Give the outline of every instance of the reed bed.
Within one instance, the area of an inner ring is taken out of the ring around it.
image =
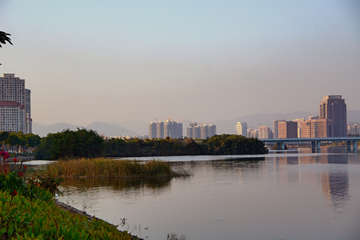
[[[147,162],[143,162],[135,160],[118,160],[101,158],[91,159],[82,158],[82,159],[58,161],[47,166],[47,171],[58,177],[67,178],[140,178],[163,177],[178,177],[186,175],[186,173],[177,173],[172,170],[170,163],[156,160],[152,160]]]

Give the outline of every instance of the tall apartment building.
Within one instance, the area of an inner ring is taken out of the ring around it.
[[[3,74],[3,77],[0,77],[0,131],[18,132],[21,131],[25,134],[32,132],[31,105],[31,91],[25,88],[25,80],[15,76],[15,74]]]
[[[168,120],[164,122],[160,121],[156,123],[157,122],[150,122],[149,127],[149,139],[157,139],[155,138],[163,139],[168,137],[173,138],[179,138],[183,137],[182,130],[183,132],[182,123],[177,122],[170,120]]]
[[[332,125],[327,127],[332,127],[335,129],[330,129],[326,130],[329,132],[333,132],[332,138],[333,137],[340,137],[347,136],[347,114],[345,100],[341,98],[343,97],[340,95],[331,95],[327,96],[324,96],[323,101],[322,99],[320,104],[319,111],[320,109],[319,119],[325,119],[332,120]]]
[[[298,125],[297,122],[291,121],[279,121],[278,124],[278,137],[279,139],[286,138],[297,138],[298,134],[297,133],[297,129]]]
[[[157,137],[157,124],[154,122],[150,122],[149,127],[149,139],[156,139]]]
[[[168,120],[164,122],[164,138],[170,137],[171,138],[181,138],[183,137],[182,130],[183,132],[182,123],[177,122],[170,120]]]
[[[298,138],[302,138],[301,123],[305,121],[305,118],[300,118],[302,119],[298,119],[292,120],[297,123],[297,136]]]
[[[252,127],[248,129],[247,132],[247,137],[250,138],[258,138],[258,131],[257,129],[253,129]]]
[[[237,135],[241,135],[246,137],[247,135],[247,123],[245,122],[237,122],[237,123],[236,127]]]
[[[160,121],[156,124],[156,129],[157,133],[156,138],[163,139],[164,139],[164,122]]]
[[[301,123],[301,137],[304,138],[316,138],[327,137],[331,137],[334,135],[334,131],[333,122],[331,119],[314,119],[310,120],[307,120]]]
[[[278,139],[278,123],[279,121],[278,120],[274,120],[273,123],[273,129],[274,139]]]
[[[197,123],[193,122],[189,124],[191,125],[187,128],[187,136],[188,138],[197,139],[205,139],[209,137],[209,138],[215,135],[216,135],[216,126],[212,124],[202,124],[198,125]]]
[[[258,130],[258,138],[261,139],[272,139],[273,137],[273,133],[271,129],[269,127],[265,126],[260,126]]]

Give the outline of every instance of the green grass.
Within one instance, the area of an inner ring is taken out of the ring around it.
[[[60,208],[55,204],[53,195],[47,190],[42,188],[35,176],[28,179],[22,174],[4,171],[0,173],[0,239],[22,239],[26,240],[57,239],[61,239],[65,240],[69,239],[120,239],[124,240],[137,239],[136,237],[132,237],[129,233],[118,231],[117,227],[99,219],[72,213],[64,210]]]
[[[82,158],[82,159],[58,161],[55,163],[47,165],[47,171],[55,176],[65,178],[141,178],[164,177],[170,177],[185,176],[187,173],[177,173],[172,170],[170,163],[156,160],[152,160],[147,162],[124,160],[104,159],[106,158],[88,159]]]
[[[41,199],[32,199],[19,195],[13,196],[8,192],[0,191],[0,216],[1,220],[0,229],[0,236],[4,239],[25,239],[29,240],[38,239],[92,239],[119,239],[128,240],[132,239],[130,234],[126,232],[119,232],[116,227],[101,220],[95,218],[89,221],[87,217],[71,213],[63,210],[56,206],[53,200],[45,201]]]

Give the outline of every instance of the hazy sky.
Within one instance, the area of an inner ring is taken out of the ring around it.
[[[249,114],[262,113],[290,113],[296,111],[318,112],[318,106],[324,95],[341,94],[346,101],[349,110],[358,110],[360,101],[360,1],[319,1],[315,0],[307,1],[213,1],[209,0],[173,1],[122,1],[60,0],[56,1],[40,0],[0,0],[0,30],[10,33],[13,45],[5,45],[0,50],[0,73],[13,73],[26,80],[26,87],[32,91],[32,117],[34,122],[47,125],[62,122],[85,126],[95,121],[110,122],[121,122],[132,121],[148,123],[155,118],[187,119],[193,121],[208,123],[221,119],[232,119]]]

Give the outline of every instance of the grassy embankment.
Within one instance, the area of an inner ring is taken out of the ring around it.
[[[147,162],[124,160],[105,159],[105,158],[90,159],[82,158],[82,159],[58,161],[52,164],[47,165],[46,172],[49,172],[53,176],[65,178],[146,178],[169,177],[179,177],[189,175],[185,172],[181,173],[174,172],[171,168],[170,163],[156,160],[152,160]]]
[[[0,173],[0,235],[1,239],[26,239],[24,240],[44,239],[120,239],[124,240],[137,239],[126,232],[121,232],[114,226],[104,221],[95,218],[90,219],[86,216],[71,213],[63,210],[56,205],[52,194],[41,187],[37,180],[33,178],[25,179],[23,171],[27,169],[21,169],[21,171],[8,173],[5,171]]]

